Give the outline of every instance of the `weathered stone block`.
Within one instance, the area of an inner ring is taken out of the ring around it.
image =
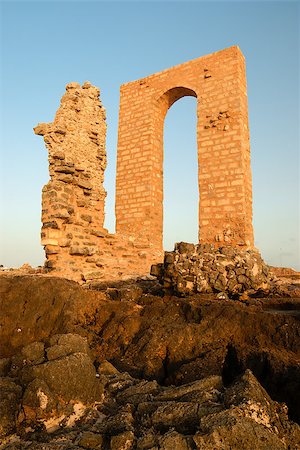
[[[86,404],[101,400],[101,387],[96,377],[95,369],[88,355],[81,353],[74,353],[63,358],[52,360],[31,368],[30,375],[33,379],[37,378],[45,381],[51,391],[66,401],[79,400]]]
[[[111,440],[110,444],[111,450],[129,450],[133,449],[135,438],[133,432],[129,431],[127,431],[112,437]]]
[[[77,181],[78,186],[84,189],[90,190],[92,189],[92,185],[91,184],[88,180],[84,179],[83,180],[82,178]]]
[[[80,255],[87,256],[89,253],[87,247],[74,246],[70,246],[72,247],[69,250],[69,254],[72,255]]]
[[[75,171],[74,167],[64,166],[56,166],[55,168],[55,172],[67,174],[73,174]]]

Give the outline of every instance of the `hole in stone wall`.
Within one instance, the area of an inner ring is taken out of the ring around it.
[[[183,241],[197,243],[198,241],[198,204],[199,200],[198,179],[197,136],[196,130],[197,126],[197,99],[193,97],[185,97],[179,100],[171,107],[166,116],[164,126],[164,209],[163,232],[163,240],[164,250],[173,250],[175,242]]]

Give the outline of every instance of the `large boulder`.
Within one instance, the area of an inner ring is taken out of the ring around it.
[[[11,402],[15,417],[17,408],[14,403],[19,402],[21,407],[18,417],[19,426],[23,428],[28,426],[34,429],[43,426],[46,430],[51,432],[62,426],[71,426],[90,409],[103,400],[103,385],[97,377],[95,368],[89,355],[90,351],[87,343],[87,339],[77,335],[69,333],[64,335],[53,335],[48,343],[38,342],[32,343],[24,347],[21,352],[13,357],[10,372],[23,385],[24,393],[20,403],[22,387],[16,387],[14,383],[6,384],[6,391],[10,385],[14,389],[10,396],[14,395],[15,402]],[[18,391],[19,396],[15,398]],[[13,412],[9,415],[12,417]]]
[[[105,302],[106,298],[103,293],[83,290],[74,282],[60,278],[41,276],[0,276],[0,317],[1,321],[0,336],[1,343],[0,350],[0,358],[12,357],[25,346],[32,343],[48,340],[53,334],[75,332],[75,323],[84,324],[94,312],[97,306]],[[24,357],[34,358],[34,352],[40,350],[31,348]]]
[[[180,386],[161,386],[155,382],[135,378],[126,373],[114,370],[100,371],[99,378],[104,389],[104,400],[80,416],[77,402],[69,402],[69,408],[74,407],[72,414],[68,416],[66,404],[60,403],[60,416],[49,413],[56,408],[60,396],[52,392],[45,381],[37,378],[28,384],[22,400],[26,415],[30,413],[30,405],[35,415],[26,423],[27,427],[21,427],[18,441],[2,447],[7,450],[29,448],[39,450],[52,449],[65,450],[69,449],[128,450],[145,450],[156,449],[169,450],[216,449],[265,450],[272,448],[279,450],[299,449],[300,435],[300,427],[289,420],[286,406],[273,401],[249,370],[236,379],[230,386],[224,387],[221,377],[213,376]],[[49,362],[63,361],[74,353]],[[71,422],[76,420],[76,427],[70,428]],[[47,429],[48,433],[43,432],[42,428]]]
[[[198,449],[214,450],[215,449],[226,450],[230,448],[266,450],[273,448],[277,450],[285,450],[289,448],[297,448],[300,441],[300,427],[288,421],[287,410],[285,406],[271,400],[268,394],[258,382],[250,370],[247,370],[234,384],[226,389],[223,396],[225,409],[212,415],[208,415],[202,418],[200,424],[200,430],[194,435],[194,441]],[[288,435],[289,442],[285,439]]]

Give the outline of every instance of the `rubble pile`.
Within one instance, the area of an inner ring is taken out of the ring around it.
[[[164,263],[152,266],[151,274],[157,276],[164,288],[170,290],[176,295],[186,295],[197,293],[225,292],[231,295],[237,294],[247,291],[254,293],[259,290],[263,290],[268,291],[274,276],[267,265],[265,264],[258,251],[254,250],[246,250],[228,246],[216,248],[211,244],[195,244],[181,242],[176,244],[173,252],[165,252]]]

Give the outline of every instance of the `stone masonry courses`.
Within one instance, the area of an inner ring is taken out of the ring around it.
[[[52,273],[78,281],[123,279],[148,274],[152,264],[161,262],[163,258],[162,236],[163,224],[163,130],[166,113],[173,103],[185,96],[197,97],[197,131],[199,198],[199,242],[213,245],[217,247],[226,245],[246,249],[253,248],[252,205],[252,190],[246,82],[244,57],[238,47],[232,47],[199,58],[121,86],[117,162],[116,195],[116,234],[111,234],[104,227],[104,205],[106,194],[103,185],[106,162],[106,119],[105,110],[99,98],[100,90],[86,81],[81,87],[77,82],[68,84],[53,123],[36,125],[34,132],[43,136],[49,155],[50,180],[43,189],[42,200],[42,241],[46,254],[45,268]]]

